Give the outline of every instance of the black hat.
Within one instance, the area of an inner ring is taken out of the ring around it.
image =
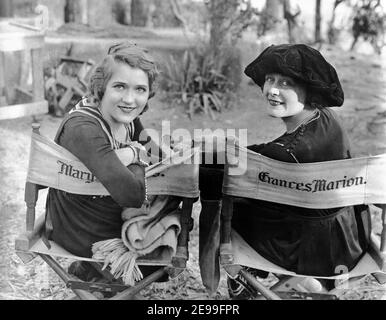
[[[337,73],[333,66],[326,61],[320,52],[304,44],[283,44],[281,45],[273,45],[267,48],[251,63],[246,68],[244,72],[249,77],[259,86],[263,88],[266,74],[271,73],[279,73],[304,83],[313,94],[317,95],[322,104],[329,106],[341,106],[344,101],[344,95]]]

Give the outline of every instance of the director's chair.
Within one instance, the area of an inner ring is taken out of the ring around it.
[[[298,164],[281,162],[260,155],[240,146],[230,138],[227,142],[226,161],[223,185],[223,194],[221,214],[220,247],[220,263],[230,278],[235,279],[241,277],[248,288],[254,292],[256,298],[264,298],[269,300],[288,299],[338,299],[339,288],[345,288],[344,285],[352,285],[367,275],[373,275],[379,283],[386,284],[386,155],[316,163]],[[375,204],[382,209],[382,230],[380,239],[373,232],[371,236],[371,243],[368,251],[351,271],[326,277],[301,275],[287,270],[274,264],[261,256],[238,234],[232,228],[233,202],[235,198],[245,198],[256,199],[307,208],[335,208],[363,204]],[[275,275],[280,281],[270,287],[266,286],[248,271],[248,268],[266,271]],[[318,287],[315,278],[334,280],[339,284],[334,290]],[[300,188],[289,188],[283,181],[294,182],[300,184],[313,183],[311,192],[306,192]],[[303,285],[307,281],[313,285],[306,291]]]
[[[181,230],[178,236],[176,252],[171,260],[157,260],[141,257],[136,260],[137,266],[156,266],[157,270],[132,286],[128,286],[114,279],[113,275],[106,269],[103,270],[101,261],[73,255],[53,241],[43,238],[45,219],[45,214],[40,215],[35,222],[37,200],[41,190],[49,187],[78,194],[97,195],[108,195],[107,191],[100,182],[92,183],[67,177],[60,173],[58,163],[69,162],[73,168],[82,172],[90,172],[75,156],[51,140],[41,135],[39,131],[40,124],[33,124],[30,155],[27,179],[25,188],[26,216],[26,231],[17,238],[15,242],[16,253],[25,264],[39,256],[53,269],[64,282],[80,299],[94,300],[98,297],[91,292],[109,293],[113,300],[133,299],[144,288],[154,282],[166,276],[173,278],[178,276],[185,269],[189,254],[188,249],[189,233],[193,226],[191,217],[193,203],[199,197],[198,182],[198,167],[192,159],[197,155],[197,150],[192,150],[188,153],[172,157],[146,168],[148,195],[171,195],[181,198],[180,215]],[[58,261],[57,256],[77,261],[87,261],[104,278],[102,282],[85,282],[67,272]],[[50,249],[46,244],[48,240]]]

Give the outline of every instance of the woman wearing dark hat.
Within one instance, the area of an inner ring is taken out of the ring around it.
[[[286,127],[286,132],[275,140],[264,144],[250,146],[247,148],[270,158],[286,162],[301,163],[319,162],[350,158],[350,148],[346,134],[331,107],[341,106],[345,98],[336,71],[317,50],[303,44],[285,45],[269,46],[245,69],[245,73],[262,89],[266,109],[270,116],[282,119]],[[366,251],[370,234],[370,217],[363,206],[329,209],[308,209],[257,200],[243,199],[235,202],[232,226],[257,252],[274,263],[299,274],[327,276],[335,275],[338,267],[346,266],[350,271]],[[208,225],[204,213],[213,212],[204,202],[220,200],[221,196],[222,173],[221,169],[203,165],[200,174],[201,197],[205,199],[202,205],[202,224]],[[208,250],[208,246],[215,247],[213,243],[202,247],[200,251],[202,272],[207,273],[216,270],[217,262],[214,249]],[[246,294],[234,281],[228,281],[231,295]],[[208,243],[203,238],[200,243]]]

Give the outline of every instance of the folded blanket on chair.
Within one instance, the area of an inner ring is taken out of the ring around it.
[[[141,207],[140,209],[132,208],[128,208],[123,211],[122,217],[125,222],[122,227],[122,239],[127,248],[131,251],[136,252],[141,256],[153,253],[156,249],[161,248],[163,249],[158,256],[152,255],[152,258],[158,258],[162,260],[166,260],[174,255],[177,247],[177,237],[181,228],[178,209],[179,204],[181,200],[176,197],[168,196],[152,196],[150,200],[150,205],[146,208]]]
[[[104,268],[110,265],[110,272],[117,278],[122,277],[125,284],[132,285],[143,278],[139,268],[135,262],[138,257],[149,260],[168,261],[176,254],[177,241],[181,228],[179,216],[180,212],[179,207],[183,197],[198,197],[198,165],[185,167],[183,163],[190,163],[193,158],[198,155],[198,149],[189,149],[183,152],[171,154],[171,157],[146,168],[146,178],[153,178],[148,186],[149,203],[139,208],[125,208],[122,213],[123,225],[120,239],[112,239],[94,243],[92,249],[94,259],[104,261]],[[175,170],[168,171],[171,167]]]
[[[161,195],[149,196],[149,204],[144,205],[140,208],[127,208],[123,210],[122,215],[123,222],[121,239],[113,239],[97,242],[92,246],[93,258],[104,261],[103,269],[110,265],[110,272],[117,278],[121,277],[126,285],[133,285],[138,281],[142,279],[142,275],[135,261],[139,257],[164,261],[170,261],[175,254],[177,246],[177,239],[181,229],[179,205],[182,198],[171,196]]]

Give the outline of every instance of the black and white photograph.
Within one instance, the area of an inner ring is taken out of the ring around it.
[[[0,300],[135,300],[146,318],[210,316],[240,317],[247,314],[246,305],[264,300],[386,300],[386,0],[0,0]]]

